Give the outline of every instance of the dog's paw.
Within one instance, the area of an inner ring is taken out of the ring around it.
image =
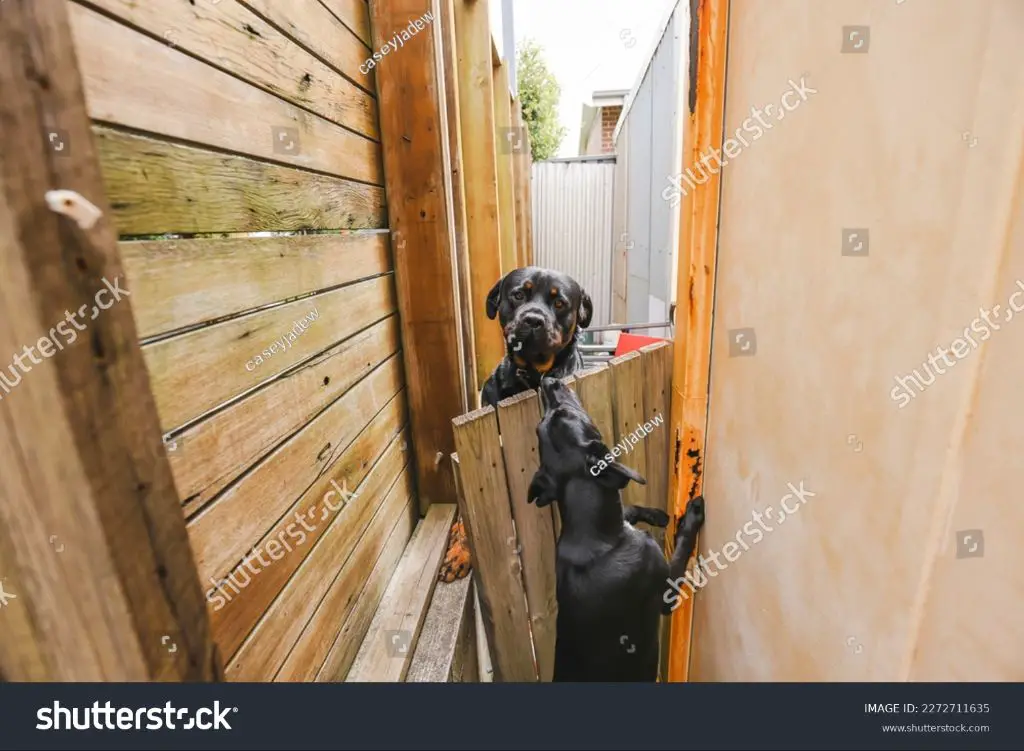
[[[439,574],[439,580],[447,583],[451,583],[468,575],[471,570],[471,557],[463,521],[460,517],[451,528],[448,546]]]
[[[697,496],[689,501],[683,516],[680,521],[677,531],[677,536],[683,534],[694,534],[700,530],[704,524],[705,520],[705,502],[702,496]]]
[[[670,517],[665,511],[658,509],[650,509],[647,514],[647,518],[643,520],[651,526],[661,528],[666,528],[670,521]]]

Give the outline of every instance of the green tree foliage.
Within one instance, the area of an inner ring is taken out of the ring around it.
[[[535,162],[545,160],[555,156],[567,130],[559,124],[558,107],[561,91],[557,80],[548,68],[543,56],[543,50],[534,40],[526,40],[517,51],[517,74],[522,113],[530,136],[532,157]]]

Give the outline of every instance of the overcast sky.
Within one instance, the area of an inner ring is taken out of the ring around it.
[[[542,45],[549,66],[561,85],[560,119],[568,130],[558,156],[578,155],[579,132],[583,103],[590,104],[593,90],[631,89],[653,47],[659,26],[677,0],[514,0],[516,44],[531,37]]]

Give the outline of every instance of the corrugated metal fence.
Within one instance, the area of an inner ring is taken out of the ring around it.
[[[540,266],[556,269],[568,274],[578,281],[590,296],[594,306],[593,326],[611,323],[611,290],[613,235],[613,212],[615,157],[611,155],[598,157],[583,157],[536,162],[533,166],[533,211],[535,263]]]
[[[687,44],[688,4],[678,1],[664,21],[663,30],[637,85],[627,100],[615,141],[618,160],[616,222],[612,232],[618,241],[613,290],[616,297],[615,314],[620,321],[631,322],[668,320],[671,302],[676,298],[674,260],[679,234],[679,198],[672,195],[669,176],[678,173],[682,158],[682,71]],[[669,336],[664,329],[650,332],[654,336]]]

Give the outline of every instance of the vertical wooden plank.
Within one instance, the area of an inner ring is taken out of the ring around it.
[[[646,426],[651,425],[652,431],[647,438],[647,497],[650,506],[666,510],[668,487],[670,455],[669,450],[669,428],[671,388],[672,342],[660,342],[645,346],[640,350],[643,368],[643,418]],[[665,617],[660,624],[660,645],[659,680],[667,680],[671,619]],[[664,547],[665,529],[653,528],[649,531],[659,543]]]
[[[512,100],[512,126],[519,139],[518,146],[513,152],[514,199],[515,207],[517,265],[521,267],[530,265],[528,249],[529,243],[529,231],[527,224],[530,213],[528,188],[530,179],[531,163],[527,138],[523,120],[520,100],[517,98]]]
[[[612,377],[612,396],[615,433],[614,441],[621,451],[618,461],[644,475],[647,469],[647,451],[646,440],[639,429],[643,422],[643,372],[640,352],[631,352],[611,360],[609,364]],[[648,506],[647,486],[631,481],[623,492],[623,503],[627,505]]]
[[[531,644],[526,599],[521,578],[521,563],[516,551],[516,543],[496,413],[492,406],[453,419],[455,444],[459,457],[463,491],[460,508],[473,558],[474,573],[486,633],[491,652],[495,681],[537,681],[537,676]]]
[[[682,515],[689,500],[702,493],[710,361],[714,287],[718,242],[718,224],[721,178],[717,173],[684,195],[680,205],[680,246],[678,250],[677,291],[689,291],[687,299],[679,299],[676,311],[676,341],[673,355],[671,441],[672,463],[667,506],[676,522]],[[725,98],[725,77],[729,0],[691,0],[691,47],[685,88],[687,105],[680,172],[699,162],[702,155],[722,144]],[[686,598],[672,616],[669,663],[669,681],[687,681],[688,675],[694,597]],[[667,535],[670,547],[675,535]]]
[[[161,438],[158,417],[138,339],[109,205],[104,194],[65,3],[52,0],[6,0],[0,12],[0,233],[0,352],[19,353],[2,371],[9,380],[0,399],[0,584],[11,599],[0,606],[0,673],[4,680],[93,681],[214,680],[220,673],[203,596]],[[72,336],[53,327],[71,327],[71,313],[86,304],[94,316]],[[90,222],[64,213],[85,200],[99,211]],[[60,214],[48,207],[47,193],[55,189],[74,192],[56,202]],[[110,292],[115,280],[126,296],[119,301]]]
[[[555,538],[551,506],[538,508],[527,500],[529,486],[539,466],[539,457],[536,431],[541,412],[539,398],[535,391],[527,391],[502,401],[497,406],[505,464],[506,477],[519,548],[535,653],[540,681],[550,682],[553,676],[557,610],[555,559]]]
[[[497,174],[493,102],[489,0],[454,0],[456,45],[458,61],[459,109],[463,142],[462,147],[471,295],[478,384],[482,384],[504,355],[504,342],[499,325],[487,318],[485,303],[487,293],[502,276],[499,228]]]
[[[523,121],[523,128],[522,133],[526,143],[521,156],[525,164],[524,171],[526,175],[524,204],[526,208],[525,226],[526,232],[526,259],[527,265],[534,265],[534,242],[532,188],[532,168],[533,164],[531,146],[531,141],[528,129]]]
[[[608,365],[601,364],[576,374],[576,391],[583,406],[600,432],[605,443],[610,447],[616,442],[615,424],[613,411],[612,376]]]
[[[672,342],[667,341],[650,344],[641,349],[643,384],[643,407],[642,418],[645,429],[651,430],[645,439],[647,458],[646,476],[649,506],[666,510],[669,468],[669,429],[671,390]]]
[[[442,458],[450,456],[453,445],[448,419],[464,410],[465,390],[459,341],[460,324],[453,279],[454,245],[449,226],[441,121],[447,113],[434,56],[439,37],[433,24],[428,24],[421,32],[411,37],[399,53],[378,67],[377,84],[388,207],[398,295],[412,437],[416,460],[417,488],[421,512],[434,502],[451,502],[455,494],[451,472]],[[432,0],[371,0],[370,7],[375,50],[381,46],[412,19],[432,10]]]
[[[458,69],[454,14],[454,0],[439,0],[440,14],[438,21],[441,30],[443,75],[442,80],[445,90],[450,178],[452,190],[452,218],[454,226],[455,258],[461,317],[463,352],[463,369],[466,379],[467,410],[477,408],[481,383],[477,377],[474,308],[483,306],[483,299],[475,300],[473,294],[467,224]]]
[[[518,267],[516,247],[515,203],[513,164],[515,153],[522,145],[512,125],[511,106],[507,67],[502,64],[493,67],[493,97],[498,187],[500,250],[502,273],[506,274]]]
[[[485,678],[493,677],[491,657],[485,629],[483,623],[476,576],[471,574],[469,578],[473,581],[471,589],[471,600],[472,636],[467,640],[471,642],[465,653],[464,662],[466,670],[472,669],[476,670],[476,677],[466,676],[462,682],[485,682]],[[457,452],[451,455],[452,468],[457,494],[457,505],[460,511],[465,507],[465,500],[461,474],[461,466]]]

